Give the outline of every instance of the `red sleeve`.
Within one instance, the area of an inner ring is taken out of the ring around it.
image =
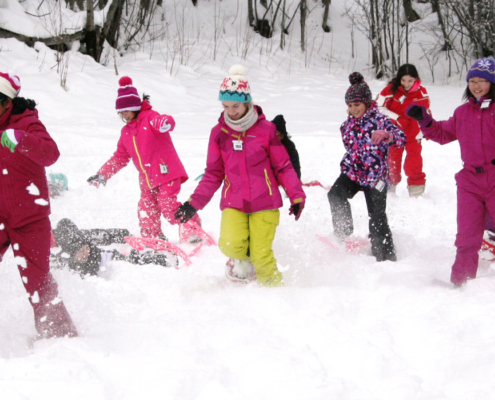
[[[44,167],[50,166],[58,160],[60,153],[56,144],[47,131],[44,125],[37,119],[32,118],[28,123],[27,126],[22,129],[17,129],[15,130],[21,134],[21,139],[16,147],[19,153],[36,163]]]

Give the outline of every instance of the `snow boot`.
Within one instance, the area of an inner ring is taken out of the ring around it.
[[[67,337],[77,337],[78,333],[64,304],[58,296],[58,287],[55,281],[51,280],[50,282],[42,286],[29,298],[34,311],[35,326],[38,333],[34,340]]]
[[[409,197],[419,197],[423,195],[425,191],[425,185],[409,185],[408,187]]]
[[[233,282],[240,283],[248,283],[256,280],[256,273],[254,265],[248,260],[241,260],[229,258],[226,264],[225,273],[227,278]]]

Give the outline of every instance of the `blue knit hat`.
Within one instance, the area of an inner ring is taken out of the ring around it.
[[[468,80],[475,77],[486,79],[495,85],[495,60],[491,57],[487,58],[481,58],[476,61],[471,67],[467,74],[466,81],[470,81]]]
[[[233,65],[229,71],[229,75],[223,81],[220,88],[219,99],[221,101],[231,101],[244,103],[248,103],[252,101],[250,93],[250,88],[249,83],[246,77],[246,71],[244,67],[240,65]]]

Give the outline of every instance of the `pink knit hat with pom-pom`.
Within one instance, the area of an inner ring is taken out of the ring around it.
[[[132,86],[132,79],[127,76],[123,76],[119,81],[120,88],[118,90],[118,96],[116,102],[116,109],[118,112],[127,111],[140,111],[142,102],[135,87]]]

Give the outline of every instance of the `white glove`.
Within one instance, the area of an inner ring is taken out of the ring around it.
[[[163,116],[161,116],[152,120],[152,125],[162,133],[168,132],[172,127],[172,125],[168,123],[167,117]]]

